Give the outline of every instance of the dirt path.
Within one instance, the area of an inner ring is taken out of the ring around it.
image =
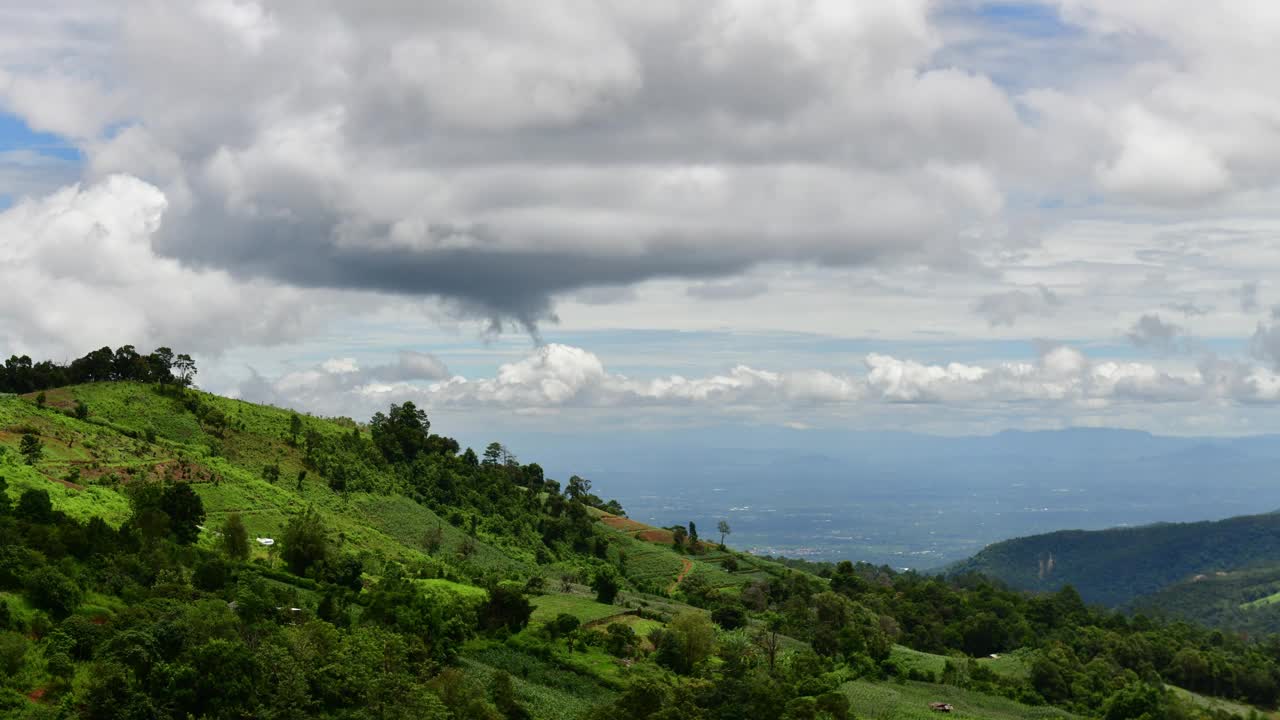
[[[678,585],[687,575],[691,570],[693,566],[692,562],[686,558],[681,558],[682,565],[682,569],[675,580],[667,589],[668,594],[673,593]]]

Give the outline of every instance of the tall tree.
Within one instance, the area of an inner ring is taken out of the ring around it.
[[[20,518],[36,524],[48,524],[53,522],[54,516],[52,505],[48,492],[44,490],[26,489],[21,495],[16,506],[15,514]]]
[[[592,485],[591,481],[576,475],[570,476],[566,490],[567,495],[572,499],[576,501],[580,501],[587,496],[590,492]]]
[[[732,531],[727,520],[720,520],[718,523],[718,531],[720,534],[720,546],[723,550],[725,543],[725,537],[730,534]]]
[[[371,434],[374,443],[387,460],[394,463],[403,462],[412,462],[427,449],[429,436],[430,424],[425,411],[419,410],[410,400],[400,405],[392,404],[387,414],[376,413],[370,423]]]
[[[169,530],[180,544],[188,545],[195,542],[200,532],[200,526],[205,520],[205,511],[201,500],[188,483],[175,483],[166,487],[160,499],[159,508],[169,516]]]
[[[43,444],[33,433],[25,433],[21,439],[19,447],[20,453],[24,456],[27,465],[35,465],[41,458],[43,454]]]
[[[192,385],[194,378],[198,371],[194,360],[187,354],[178,354],[174,361],[174,367],[178,372],[177,379],[180,385],[187,387]]]
[[[222,528],[222,546],[225,553],[228,557],[238,560],[244,560],[249,557],[250,551],[248,533],[239,514],[231,513],[224,522]]]
[[[291,572],[303,577],[309,569],[327,558],[329,552],[327,529],[318,513],[312,508],[308,507],[304,512],[291,518],[287,525],[282,539],[283,549],[283,556]]]

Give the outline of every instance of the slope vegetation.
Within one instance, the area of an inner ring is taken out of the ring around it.
[[[1071,584],[1087,602],[1119,607],[1179,582],[1226,571],[1280,564],[1280,514],[1272,513],[1208,522],[1162,524],[1097,531],[1063,531],[1009,540],[989,546],[973,557],[949,568],[951,574],[974,572],[996,578],[1015,588],[1036,591],[1052,591]]]

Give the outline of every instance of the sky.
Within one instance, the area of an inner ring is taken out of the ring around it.
[[[464,432],[543,429],[576,432],[747,425],[968,434],[1015,428],[1117,426],[1169,434],[1226,435],[1280,432],[1280,95],[1273,78],[1280,5],[1259,0],[1042,0],[585,1],[223,0],[11,0],[0,6],[0,352],[67,359],[104,345],[166,346],[196,354],[205,390],[359,420],[404,399],[426,407],[439,427]]]

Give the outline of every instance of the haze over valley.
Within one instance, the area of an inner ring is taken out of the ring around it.
[[[932,569],[969,556],[994,541],[1064,529],[1085,529],[1215,519],[1280,509],[1280,486],[1274,479],[1280,440],[1270,436],[1231,439],[1152,436],[1144,432],[1100,429],[1002,433],[992,436],[943,437],[909,434],[720,427],[695,434],[637,433],[624,439],[601,436],[514,435],[510,440],[512,448],[526,447],[556,459],[546,469],[567,476],[571,468],[617,496],[633,517],[661,527],[693,520],[709,528],[720,518],[730,519],[735,545],[761,553],[818,560],[852,559],[902,568]]]

